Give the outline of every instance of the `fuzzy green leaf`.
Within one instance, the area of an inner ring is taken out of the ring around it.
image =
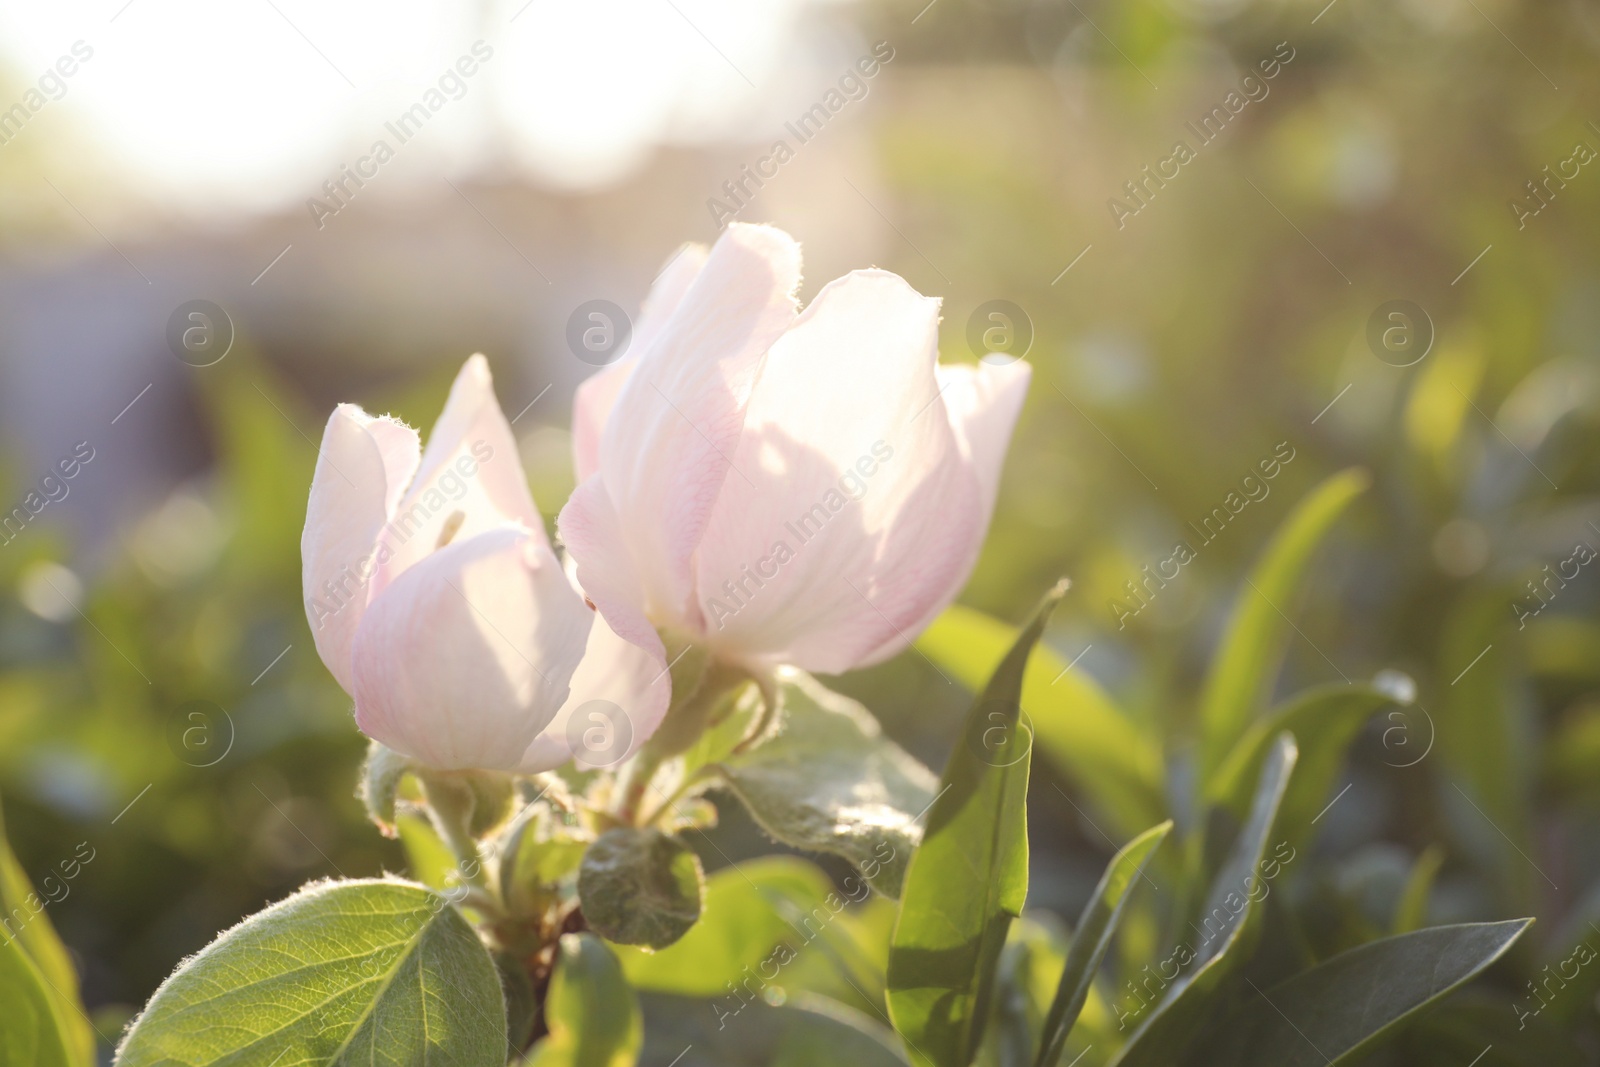
[[[934,795],[935,778],[923,765],[882,734],[879,724],[862,705],[831,691],[803,672],[786,669],[777,676],[783,719],[778,735],[747,752],[730,756],[717,765],[730,788],[766,832],[790,847],[839,855],[859,867],[874,888],[891,897],[899,896],[907,863],[922,834],[916,822]]]
[[[699,858],[675,837],[652,829],[616,828],[602,835],[585,851],[579,871],[578,891],[585,918],[595,931],[614,943],[660,949],[676,942],[695,924],[701,913],[704,877]]]
[[[636,1062],[643,1039],[643,1027],[638,1000],[624,978],[619,963],[601,939],[589,934],[566,934],[560,939],[557,963],[546,1002],[546,1017],[551,1034],[540,1042],[526,1061],[527,1067],[629,1067]]]
[[[181,1067],[289,1063],[305,1066],[362,1062],[400,1067],[428,1061],[471,1067],[501,1067],[506,1055],[505,1007],[494,962],[468,924],[441,896],[419,885],[385,880],[317,883],[251,917],[220,936],[164,982],[129,1031],[116,1057],[118,1067]]]
[[[968,1067],[976,1053],[991,1006],[995,971],[1011,920],[1021,914],[1027,892],[1026,800],[1032,737],[1022,720],[1020,702],[1025,665],[1065,587],[1053,589],[1007,655],[971,711],[964,734],[951,755],[928,815],[925,839],[911,859],[889,956],[888,999],[890,1015],[916,1063],[924,1067]]]
[[[677,942],[656,952],[624,947],[616,952],[629,981],[635,988],[693,996],[720,997],[757,970],[781,940],[796,950],[815,935],[804,921],[832,890],[831,882],[819,868],[793,857],[764,857],[715,872],[707,880],[703,918]]]

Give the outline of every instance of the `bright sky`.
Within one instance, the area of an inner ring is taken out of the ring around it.
[[[488,158],[509,158],[547,182],[578,189],[623,177],[661,141],[707,139],[748,123],[780,69],[802,0],[487,0],[476,4],[389,0],[97,0],[89,3],[0,0],[0,64],[23,84],[0,103],[3,111],[80,40],[94,53],[66,82],[66,92],[30,117],[30,126],[71,118],[99,145],[105,161],[157,195],[194,207],[277,206],[306,199],[341,162],[353,163],[399,114],[417,102],[480,39],[493,53],[404,152],[413,159],[429,156],[439,169],[457,174]]]

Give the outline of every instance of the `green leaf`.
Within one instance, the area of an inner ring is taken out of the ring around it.
[[[1228,808],[1241,820],[1249,809],[1252,791],[1276,738],[1287,731],[1295,737],[1300,755],[1279,816],[1280,836],[1297,847],[1309,840],[1313,820],[1317,818],[1329,802],[1329,794],[1343,762],[1346,750],[1368,719],[1380,709],[1394,701],[1394,697],[1372,687],[1337,684],[1311,690],[1250,725],[1213,777],[1207,789],[1207,801]]]
[[[643,1040],[643,1025],[638,1000],[624,979],[621,967],[606,945],[594,935],[581,933],[561,936],[558,957],[545,1006],[550,1035],[538,1044],[526,1061],[527,1067],[629,1067],[636,1062]]]
[[[724,996],[730,983],[739,983],[764,960],[782,940],[797,950],[817,935],[806,920],[834,889],[822,870],[797,858],[777,856],[758,859],[714,872],[707,880],[703,918],[677,942],[656,952],[623,947],[616,952],[630,984],[638,989],[707,997]],[[832,909],[826,909],[822,916],[831,917]]]
[[[1404,934],[1420,929],[1426,922],[1429,898],[1433,884],[1445,858],[1445,851],[1440,845],[1429,845],[1418,858],[1403,888],[1395,909],[1391,933]]]
[[[822,997],[804,993],[773,997],[781,1003],[774,1007],[755,994],[740,1002],[728,997],[710,1001],[651,993],[640,997],[646,1020],[646,1038],[642,1062],[673,1067],[816,1067],[823,1064],[853,1067],[906,1067],[892,1031],[873,1018]]]
[[[541,805],[530,804],[507,832],[499,869],[502,898],[513,914],[535,914],[557,903],[560,885],[579,871],[588,841],[563,835],[564,830]]]
[[[1520,911],[1531,910],[1536,899],[1535,883],[1545,879],[1510,843],[1534,841],[1531,810],[1532,778],[1528,707],[1519,706],[1508,663],[1512,612],[1507,608],[1518,592],[1498,583],[1469,590],[1448,607],[1439,645],[1440,673],[1459,682],[1441,686],[1443,697],[1438,720],[1438,749],[1447,766],[1443,779],[1451,783],[1444,790],[1459,835],[1474,860],[1500,887],[1502,896]]]
[[[1179,1060],[1204,1017],[1209,999],[1225,976],[1241,962],[1259,925],[1262,902],[1271,888],[1266,853],[1298,754],[1293,738],[1284,734],[1277,739],[1263,768],[1249,817],[1212,884],[1197,926],[1192,924],[1200,939],[1198,946],[1184,944],[1169,958],[1177,963],[1177,972],[1168,982],[1161,1001],[1144,1016],[1129,1041],[1109,1063],[1118,1067],[1168,1067]],[[1165,959],[1153,969],[1166,981]],[[1295,856],[1277,859],[1286,864]]]
[[[1047,1018],[1066,962],[1069,940],[1064,924],[1048,913],[1031,915],[1026,913],[1011,925],[996,973],[992,1015],[985,1028],[984,1038],[975,1063],[988,1067],[1031,1067],[1043,1040]]]
[[[777,682],[783,719],[780,733],[761,745],[717,764],[730,790],[744,803],[763,830],[790,847],[839,855],[859,867],[874,889],[897,898],[907,865],[921,834],[916,822],[934,795],[935,781],[931,772],[882,733],[879,724],[862,705],[830,691],[805,672],[787,669],[779,672]]]
[[[506,1051],[505,1007],[494,962],[469,925],[443,898],[422,886],[392,880],[363,880],[315,884],[243,921],[179,967],[161,986],[127,1034],[116,1058],[119,1067],[185,1067],[282,1062],[306,1065],[364,1062],[400,1066],[426,1062],[502,1067]]]
[[[1145,736],[1085,670],[1073,670],[1047,646],[1036,649],[1023,676],[1022,696],[1040,750],[1088,794],[1121,835],[1134,835],[1165,817],[1162,757],[1158,746]],[[928,658],[974,693],[980,690],[1016,639],[1016,628],[977,611],[956,604],[945,611],[915,643]]]
[[[396,804],[402,781],[417,765],[411,758],[400,754],[375,741],[371,741],[363,770],[360,794],[372,822],[387,836],[393,836],[396,819]]]
[[[70,1067],[79,1062],[69,1054],[57,997],[48,989],[39,970],[28,957],[19,939],[9,938],[0,943],[0,1067]]]
[[[45,911],[52,881],[60,884],[62,880],[53,873],[42,880],[48,897],[41,900],[11,849],[5,830],[3,812],[0,812],[0,920],[0,934],[9,942],[15,942],[37,973],[38,979],[52,1003],[70,1066],[89,1067],[95,1062],[95,1036],[80,1002],[78,976],[67,950],[59,938]],[[95,852],[85,841],[75,847],[71,858],[60,861],[63,875],[70,865],[74,873],[93,860]],[[85,859],[84,848],[90,849]]]
[[[396,816],[394,825],[406,854],[411,876],[432,889],[448,889],[452,881],[458,880],[456,859],[428,819],[413,811]]]
[[[1371,481],[1365,471],[1350,468],[1326,480],[1301,501],[1278,531],[1249,576],[1238,600],[1203,690],[1200,705],[1202,781],[1208,781],[1269,695],[1293,627],[1286,615],[1293,610],[1312,555],[1334,522]]]
[[[1386,1039],[1398,1025],[1483,971],[1508,950],[1533,920],[1521,920],[1436,927],[1373,942],[1356,947],[1267,990],[1249,990],[1239,1011],[1222,1028],[1223,1057],[1215,1057],[1214,1049],[1199,1057],[1202,1062],[1225,1062],[1243,1067],[1320,1067],[1351,1062]]]
[[[911,859],[890,952],[888,1002],[891,1018],[917,1063],[926,1067],[968,1067],[979,1046],[991,1004],[995,970],[1011,921],[1021,913],[1027,894],[1026,800],[1032,736],[1022,723],[1020,701],[1025,664],[1065,586],[1064,582],[1049,593],[972,708],[963,737],[951,755],[929,814],[924,840]]]
[[[578,877],[578,891],[583,913],[591,928],[610,941],[659,949],[674,943],[694,925],[701,913],[704,878],[699,858],[675,837],[656,830],[624,827],[610,830],[590,845],[583,857]]]
[[[1087,998],[1091,984],[1107,950],[1124,908],[1150,857],[1171,830],[1172,823],[1168,821],[1150,829],[1123,847],[1113,858],[1080,915],[1053,1003],[1045,1023],[1043,1039],[1036,1062],[1037,1067],[1056,1067],[1072,1028]]]

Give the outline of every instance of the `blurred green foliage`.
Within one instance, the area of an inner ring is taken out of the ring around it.
[[[1417,1048],[1490,1064],[1579,1062],[1600,1047],[1599,971],[1587,971],[1522,1030],[1527,980],[1571,953],[1600,912],[1600,644],[1595,567],[1544,585],[1581,543],[1600,547],[1600,245],[1600,178],[1584,171],[1520,228],[1511,204],[1579,141],[1600,145],[1588,108],[1600,88],[1600,14],[1579,0],[1339,0],[1338,4],[1183,0],[1058,5],[943,0],[912,23],[921,3],[863,6],[863,33],[893,41],[899,55],[866,120],[879,181],[871,195],[904,235],[884,264],[945,299],[944,357],[967,358],[966,319],[984,300],[1010,299],[1032,320],[1035,378],[986,548],[964,602],[1012,622],[1061,573],[1075,580],[1023,690],[1044,751],[1031,784],[1032,906],[1075,916],[1115,848],[1162,816],[1195,817],[1165,783],[1204,774],[1206,667],[1246,586],[1241,579],[1298,500],[1340,469],[1366,469],[1373,487],[1346,512],[1282,614],[1287,662],[1272,697],[1397,669],[1415,682],[1416,703],[1369,721],[1355,741],[1292,889],[1312,955],[1430,923],[1538,916],[1494,981],[1457,996],[1407,1034]],[[369,876],[403,867],[400,847],[372,832],[353,793],[363,751],[345,699],[314,654],[299,600],[298,536],[321,420],[320,383],[282,380],[283,353],[240,351],[194,377],[216,464],[121,532],[77,615],[53,623],[24,608],[19,594],[44,560],[70,561],[74,546],[43,524],[0,552],[0,780],[13,847],[36,881],[88,840],[96,856],[49,912],[81,969],[85,999],[106,1039],[185,954],[314,875]],[[838,684],[935,768],[954,746],[972,678],[946,679],[912,653]],[[1259,100],[1119,230],[1106,204],[1282,40],[1297,52]],[[1427,358],[1402,369],[1368,349],[1367,319],[1389,299],[1415,300],[1438,332]],[[1058,975],[1065,942],[1045,911],[1018,924],[1003,965]],[[1221,533],[1203,544],[1192,529],[1284,443],[1295,455]],[[353,398],[428,425],[443,394],[443,372]],[[537,498],[552,515],[571,483],[542,430],[525,441]],[[702,849],[708,870],[772,848],[735,812]],[[1131,908],[1112,957],[1145,962],[1165,951],[1165,931]],[[1130,619],[1115,609],[1183,539],[1197,551]],[[842,933],[867,954],[888,945],[881,917],[865,907]],[[872,1009],[882,989],[842,990],[832,974],[790,980]],[[191,700],[221,708],[198,750],[184,743]],[[1103,999],[1089,998],[1082,1025],[1115,1028]],[[228,722],[233,745],[213,767],[203,763]],[[6,500],[33,475],[10,463]],[[673,1013],[646,999],[647,1052],[654,1018]],[[1002,642],[977,617],[968,640]]]

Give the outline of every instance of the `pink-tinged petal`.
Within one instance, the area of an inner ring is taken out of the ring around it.
[[[514,769],[537,734],[552,720],[570,693],[570,681],[583,655],[593,614],[567,580],[549,547],[523,527],[505,526],[447,546],[409,568],[371,602],[354,642],[355,717],[363,732],[397,751],[440,769]]]
[[[933,605],[963,579],[984,531],[983,491],[945,409],[936,376],[938,301],[918,295],[904,280],[883,270],[857,271],[825,287],[789,332],[773,346],[749,409],[736,461],[755,485],[728,478],[695,561],[707,641],[730,657],[758,663],[786,663],[829,674],[851,669],[889,645],[904,646]]]
[[[600,442],[604,426],[618,395],[642,352],[654,341],[703,267],[709,253],[705,246],[693,243],[682,246],[664,266],[642,306],[628,349],[619,361],[603,368],[579,385],[574,398],[573,441],[576,476],[580,483],[598,469]]]
[[[599,464],[652,616],[664,624],[692,626],[699,613],[694,601],[691,559],[723,484],[739,477],[728,470],[743,428],[745,409],[769,347],[793,321],[800,263],[799,247],[783,232],[767,227],[736,224],[727,228],[674,312],[643,352],[619,394],[602,436]],[[580,564],[590,564],[579,545],[568,542]],[[586,575],[583,586],[593,594],[593,586]]]
[[[582,382],[575,391],[573,403],[573,447],[576,478],[580,483],[598,470],[600,443],[603,429],[620,392],[632,372],[635,360],[626,356],[623,360],[603,368]]]
[[[572,679],[570,696],[552,721],[529,748],[519,769],[526,774],[553,769],[572,759],[581,770],[617,766],[637,750],[659,727],[670,702],[671,684],[669,671],[646,651],[616,635],[601,616],[596,613],[584,657]]]
[[[558,518],[558,532],[575,565],[575,580],[612,630],[621,639],[643,650],[658,667],[666,667],[665,647],[645,612],[643,586],[627,549],[619,519],[602,476],[597,474],[576,488]]]
[[[313,478],[301,542],[303,591],[308,619],[319,655],[343,688],[352,693],[351,643],[369,599],[368,585],[376,564],[375,545],[391,509],[418,465],[419,443],[415,431],[392,419],[371,417],[354,404],[337,406],[327,423]]]
[[[1022,361],[1001,365],[988,364],[937,367],[941,401],[976,478],[981,493],[979,533],[968,545],[964,563],[956,569],[940,595],[930,600],[922,615],[903,628],[913,639],[947,608],[964,586],[977,559],[993,513],[1003,464],[1031,378],[1031,366]],[[889,658],[903,649],[906,641],[897,633],[860,660],[865,667]]]
[[[416,477],[394,509],[391,522],[382,536],[386,557],[374,579],[373,596],[379,595],[397,576],[445,542],[464,540],[507,523],[519,523],[528,528],[537,541],[547,544],[543,523],[531,497],[513,433],[495,396],[488,364],[481,354],[468,358],[454,382],[443,411],[429,437]]]

